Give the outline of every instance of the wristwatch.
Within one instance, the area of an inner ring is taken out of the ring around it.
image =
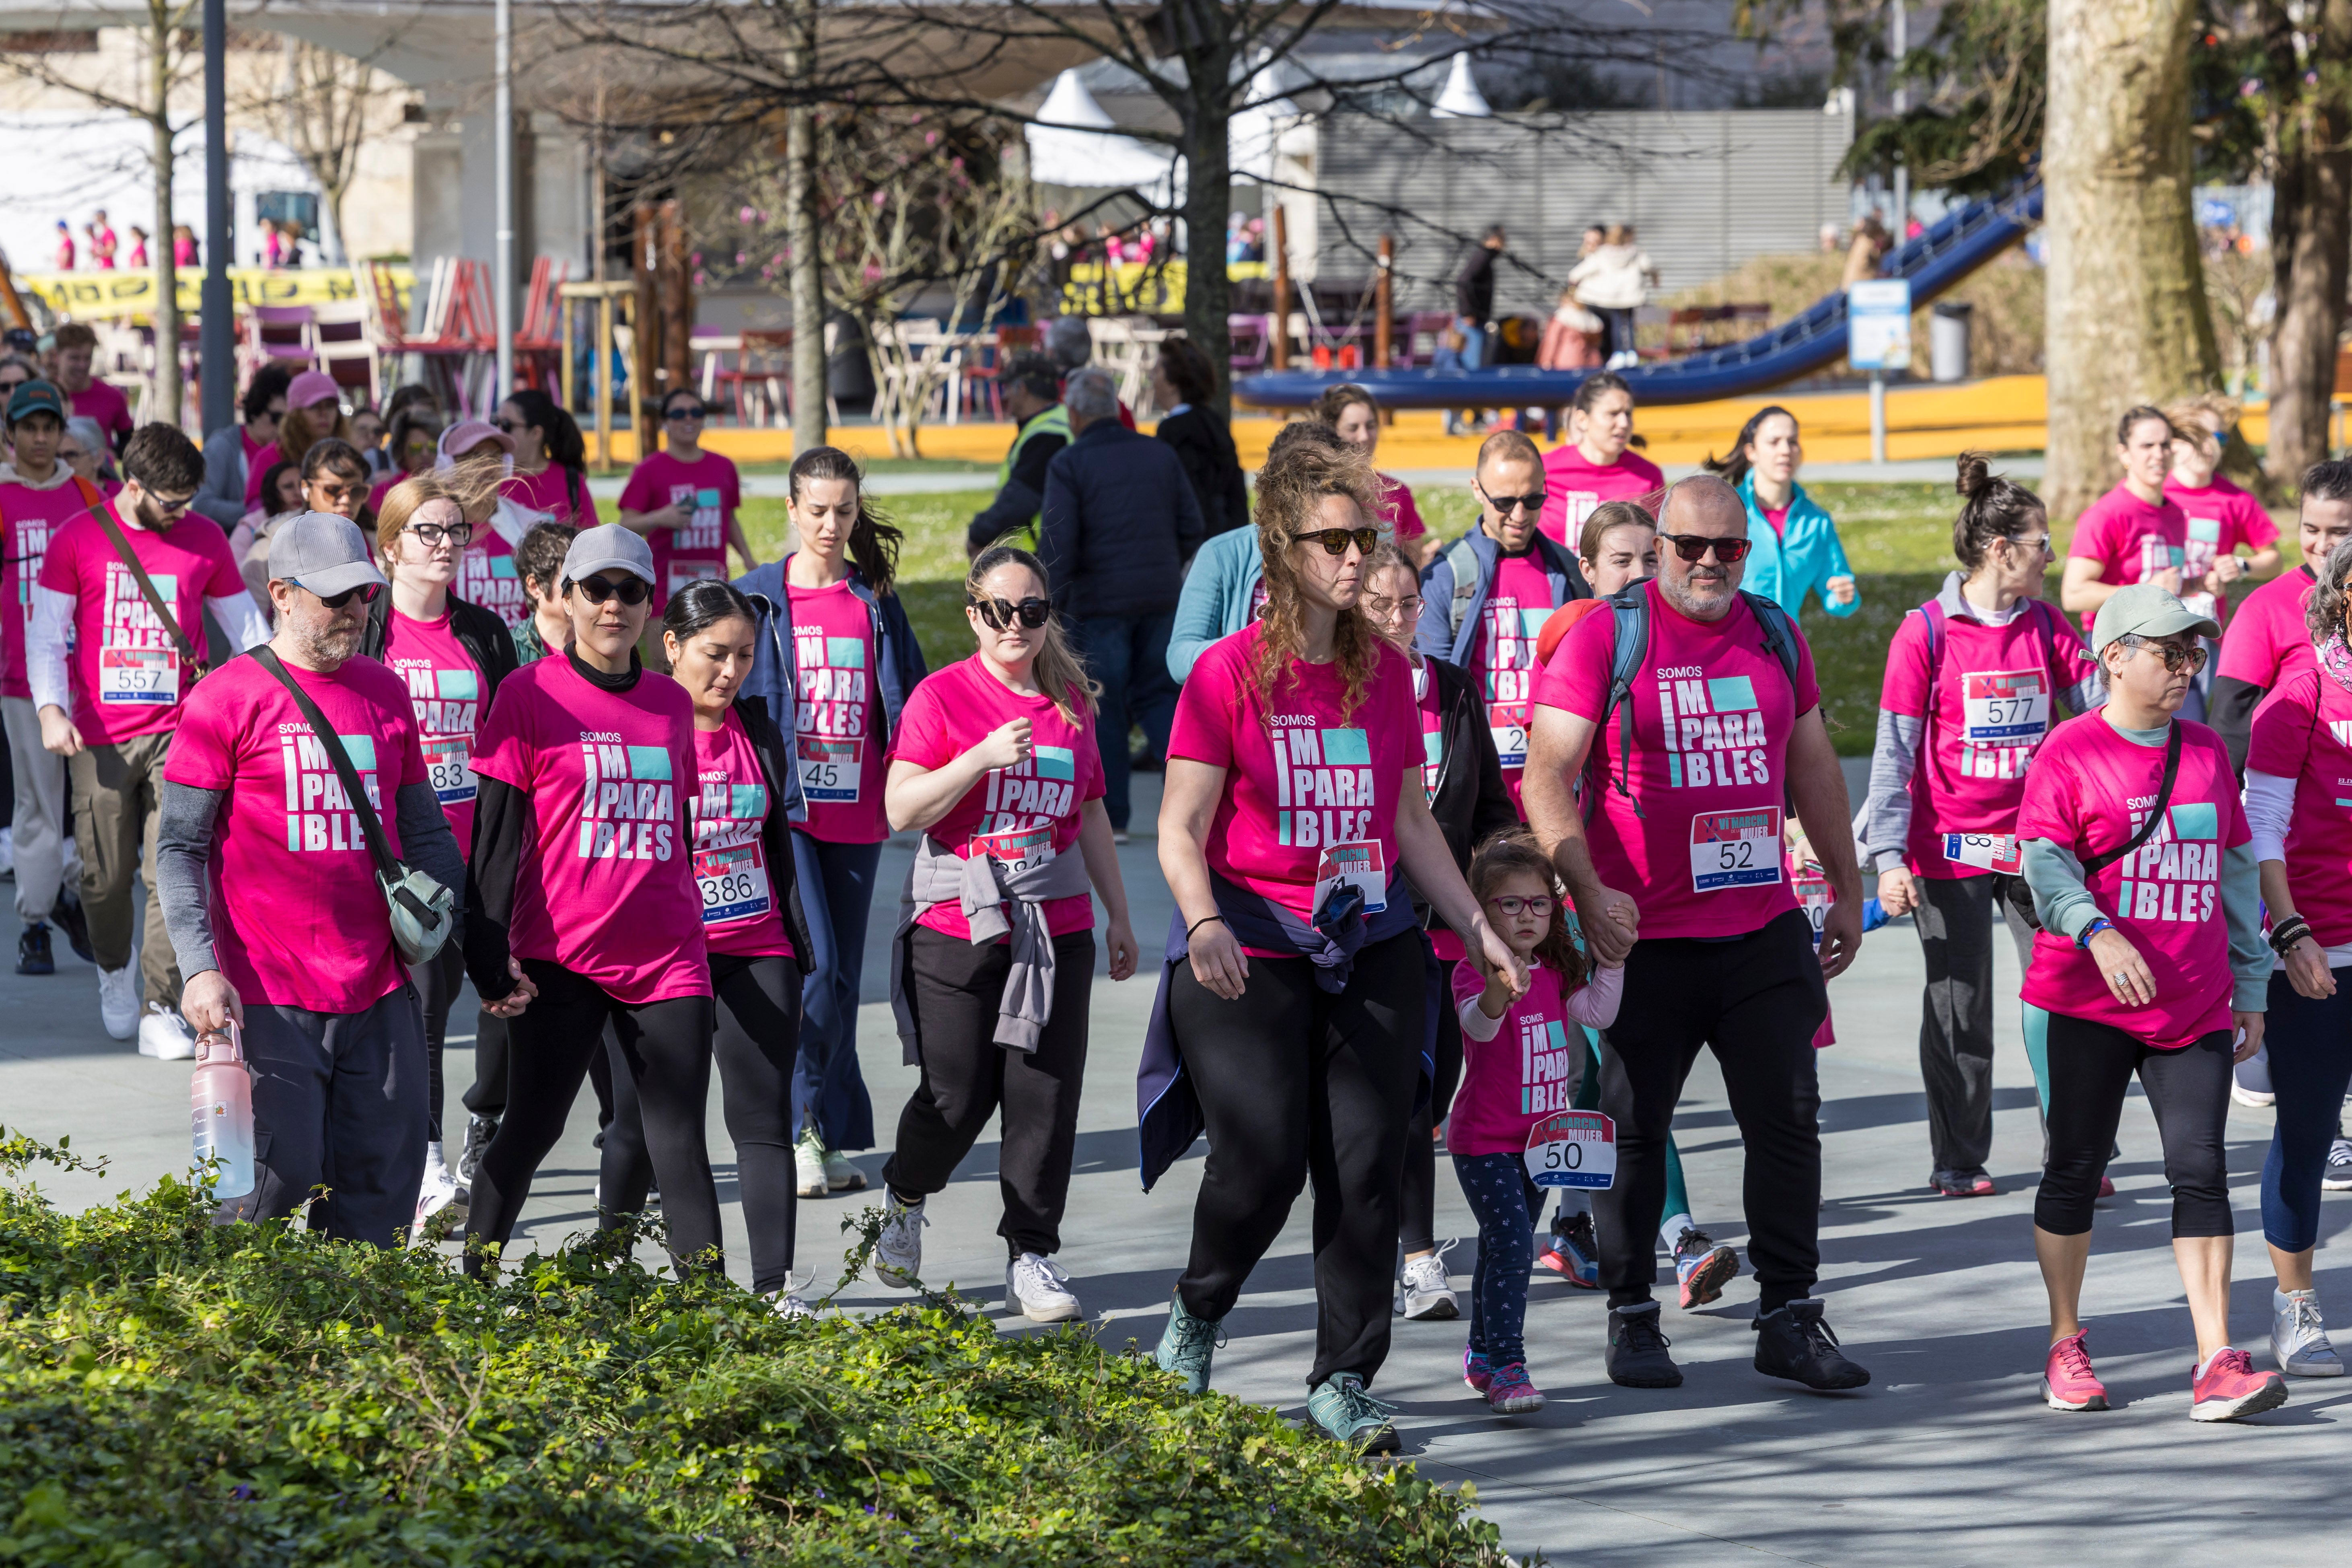
[[[2096,916],[2078,935],[2076,942],[2078,949],[2086,950],[2090,940],[2100,931],[2116,930],[2113,922],[2104,916]]]

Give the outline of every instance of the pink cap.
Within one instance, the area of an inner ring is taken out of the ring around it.
[[[495,444],[510,457],[516,446],[511,436],[488,421],[476,419],[459,422],[444,431],[439,442],[438,468],[453,467],[455,462],[487,441]]]
[[[319,371],[307,371],[294,377],[288,388],[287,404],[289,408],[306,408],[331,397],[340,400],[341,389],[331,375]]]

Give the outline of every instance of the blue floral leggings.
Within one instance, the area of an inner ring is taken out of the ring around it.
[[[1525,1362],[1524,1330],[1529,1276],[1534,1261],[1533,1221],[1541,1209],[1541,1191],[1528,1178],[1521,1154],[1505,1153],[1453,1156],[1462,1190],[1479,1224],[1478,1255],[1473,1279],[1467,1345],[1496,1366]]]

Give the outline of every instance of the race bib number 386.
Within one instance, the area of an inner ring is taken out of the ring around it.
[[[1704,813],[1693,817],[1690,842],[1691,874],[1695,891],[1706,892],[1738,887],[1778,884],[1782,877],[1780,807]]]

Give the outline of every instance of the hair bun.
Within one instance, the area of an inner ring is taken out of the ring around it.
[[[1992,482],[1988,455],[1979,451],[1965,451],[1958,457],[1957,466],[1956,490],[1965,499],[1973,500],[1989,489]]]

